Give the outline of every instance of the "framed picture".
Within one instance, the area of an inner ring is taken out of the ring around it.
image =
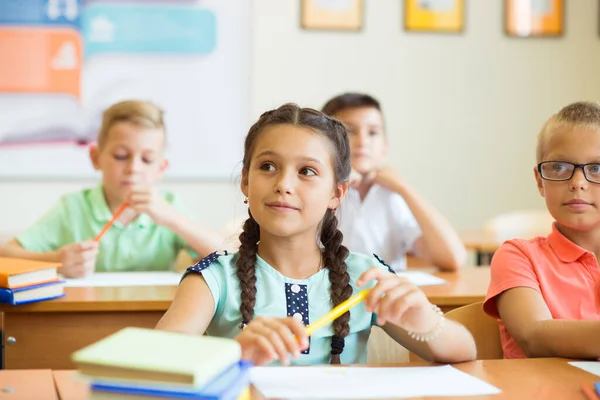
[[[564,16],[564,4],[563,0],[505,0],[505,28],[507,35],[515,37],[528,37],[559,36],[563,34]]]
[[[404,26],[407,31],[443,32],[456,33],[462,32],[464,27],[464,14],[465,0],[405,0],[404,17]]]
[[[301,0],[301,24],[302,28],[310,30],[338,30],[357,31],[361,29],[363,18],[363,0]]]

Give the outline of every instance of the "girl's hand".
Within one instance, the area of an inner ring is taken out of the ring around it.
[[[362,287],[374,279],[378,283],[373,287],[365,300],[366,310],[377,314],[377,322],[381,327],[388,321],[408,331],[422,333],[432,331],[438,324],[440,317],[435,311],[425,295],[421,290],[406,279],[382,269],[374,267],[363,273],[357,281],[357,286]]]
[[[263,365],[278,360],[284,365],[290,365],[289,354],[291,354],[295,360],[300,356],[300,352],[308,348],[309,344],[304,325],[300,322],[291,317],[285,318],[279,318],[259,317],[252,320],[235,339],[242,346],[242,359],[253,361],[254,365]]]

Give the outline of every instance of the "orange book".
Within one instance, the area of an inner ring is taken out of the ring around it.
[[[36,261],[14,258],[8,258],[0,257],[0,287],[12,289],[20,288],[48,282],[59,281],[57,270],[61,263]]]

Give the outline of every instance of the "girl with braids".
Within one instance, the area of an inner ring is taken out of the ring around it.
[[[239,237],[241,244],[236,254],[213,254],[188,269],[170,308],[158,324],[157,329],[234,338],[241,344],[243,357],[259,365],[278,361],[283,364],[366,363],[366,344],[373,324],[378,323],[398,342],[425,358],[443,362],[467,361],[475,358],[475,345],[469,332],[459,324],[444,320],[442,313],[429,303],[422,291],[390,271],[386,265],[375,257],[351,253],[342,245],[343,237],[338,229],[335,214],[347,190],[350,171],[350,149],[344,126],[339,122],[317,111],[288,104],[264,114],[251,128],[245,142],[241,188],[247,200],[249,216]],[[307,338],[304,327],[325,314],[332,308],[367,286],[373,289],[366,301]]]

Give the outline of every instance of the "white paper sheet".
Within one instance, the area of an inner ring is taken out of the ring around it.
[[[600,376],[600,361],[590,361],[586,362],[569,362],[569,364],[573,366],[584,370],[590,373]]]
[[[251,369],[251,381],[265,398],[310,399],[329,399],[398,398],[432,396],[455,396],[488,395],[500,393],[499,389],[477,378],[471,376],[450,366],[429,367],[381,368],[351,367],[259,367]]]
[[[397,275],[407,278],[410,282],[417,286],[421,286],[438,285],[447,283],[447,281],[443,279],[428,273],[420,271],[404,271],[402,272],[397,272]]]
[[[66,279],[65,287],[107,287],[130,286],[175,286],[179,284],[182,274],[180,273],[166,271],[164,272],[137,272],[95,273],[88,277],[77,279]]]

